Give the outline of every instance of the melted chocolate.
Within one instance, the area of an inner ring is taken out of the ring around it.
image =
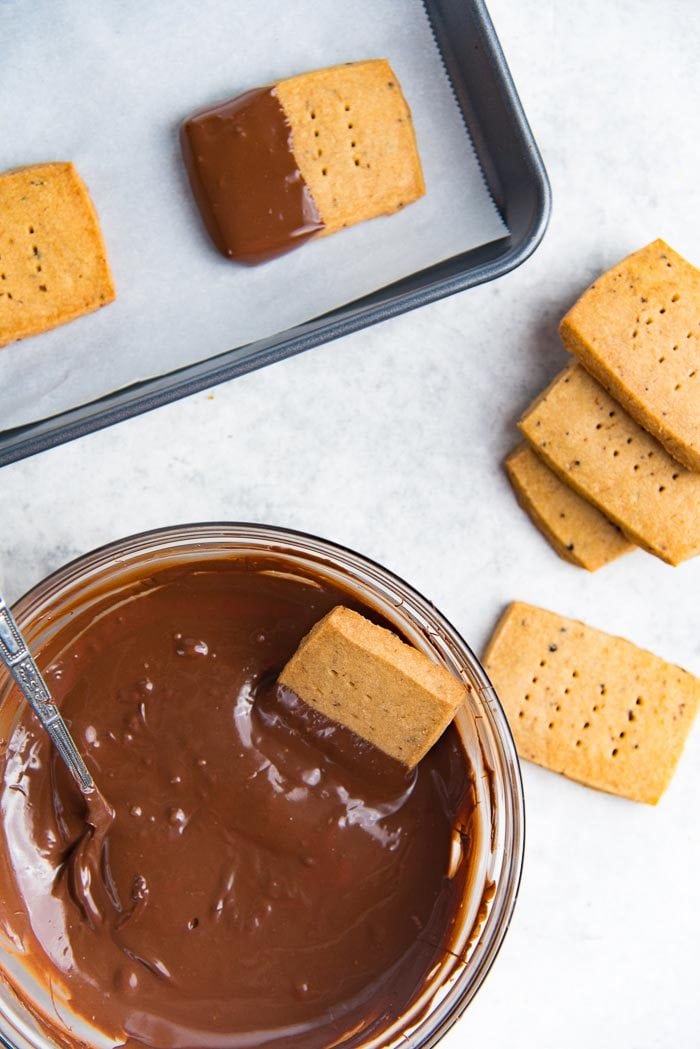
[[[251,91],[233,100],[199,112],[184,123],[181,130],[181,145],[192,190],[205,225],[217,249],[225,256],[247,264],[259,263],[283,254],[300,245],[324,226],[312,196],[300,172],[292,149],[291,130],[281,105],[273,87]]]
[[[75,1012],[120,1041],[156,1047],[319,1049],[332,1045],[360,1046],[406,1012],[450,944],[470,873],[469,855],[451,877],[447,876],[453,832],[469,822],[474,792],[458,732],[452,727],[412,773],[275,685],[277,674],[310,626],[338,602],[363,610],[347,593],[235,564],[191,565],[154,574],[103,604],[101,617],[77,616],[40,655],[39,662],[108,805],[92,799],[89,809],[30,712],[22,708],[1,760],[3,780],[0,869],[4,929],[43,984],[68,997]],[[72,1044],[51,1015],[42,1020],[64,1044]]]

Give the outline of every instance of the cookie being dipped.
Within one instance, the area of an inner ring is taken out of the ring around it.
[[[279,684],[291,690],[308,705],[335,722],[339,722],[408,768],[415,767],[451,723],[465,697],[465,686],[445,669],[389,631],[344,606],[337,606],[312,628],[279,675]]]

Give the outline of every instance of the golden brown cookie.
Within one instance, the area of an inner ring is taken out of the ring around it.
[[[527,444],[520,444],[507,458],[504,465],[519,503],[562,559],[592,572],[636,548],[626,538],[618,527],[610,522],[597,509],[560,479],[535,453]]]
[[[700,471],[700,272],[661,240],[657,240],[597,278],[561,321],[560,331],[565,345],[621,404],[637,422],[655,436],[672,456],[692,471]]]
[[[700,679],[625,640],[548,611],[518,601],[509,606],[495,629],[484,656],[484,666],[506,711],[520,756],[584,784],[638,801],[655,804],[667,787],[682,752],[700,702]]]
[[[290,125],[294,153],[300,170],[318,208],[326,234],[365,220],[395,212],[424,194],[425,188],[410,111],[395,74],[387,60],[380,59],[341,65],[304,74],[279,82],[275,90]]]
[[[700,553],[700,475],[685,469],[649,434],[579,365],[573,365],[560,374],[524,414],[518,426],[533,448],[554,472],[622,529],[629,539],[671,564],[677,564]]]
[[[50,329],[104,306],[116,297],[96,212],[83,182],[71,163],[48,163],[13,169],[0,176],[0,346]]]
[[[371,622],[352,610],[338,605],[311,629],[279,676],[279,683],[290,689],[307,704],[333,720],[339,722],[408,767],[414,767],[442,734],[455,715],[465,696],[465,686],[445,669],[389,631]]]

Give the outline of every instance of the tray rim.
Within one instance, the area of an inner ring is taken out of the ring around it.
[[[551,191],[548,176],[484,0],[469,0],[496,76],[533,182],[536,203],[531,221],[521,237],[509,244],[509,236],[453,258],[460,259],[504,243],[505,250],[488,261],[436,279],[417,289],[391,292],[406,281],[444,265],[428,268],[361,299],[266,339],[236,347],[175,370],[145,379],[48,418],[0,432],[0,467],[7,465],[223,383],[377,323],[498,278],[520,266],[534,253],[545,233],[551,213]],[[383,302],[370,301],[381,294],[389,297]]]

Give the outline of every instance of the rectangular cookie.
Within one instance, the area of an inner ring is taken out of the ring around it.
[[[278,82],[276,92],[291,129],[294,154],[303,178],[310,190],[322,218],[324,235],[374,217],[391,214],[417,199],[426,192],[410,111],[396,76],[385,58],[346,64],[303,74]]]
[[[519,427],[532,447],[554,472],[622,529],[629,539],[671,564],[677,564],[700,553],[700,475],[686,470],[649,434],[639,426],[580,365],[574,364],[561,373],[523,415]]]
[[[360,736],[410,768],[415,766],[442,734],[455,715],[465,696],[465,686],[445,669],[389,631],[373,623],[348,608],[337,606],[313,627],[279,675],[279,683],[292,691],[303,701],[329,718],[346,726]]]
[[[700,679],[629,642],[540,608],[516,601],[508,607],[495,629],[484,656],[484,665],[507,715],[520,756],[584,784],[637,801],[655,804],[669,783],[689,733],[700,702]]]
[[[661,240],[656,240],[599,277],[583,294],[561,321],[560,332],[565,345],[621,404],[637,422],[656,437],[671,455],[692,471],[700,471],[700,272]]]
[[[564,560],[590,571],[594,571],[635,548],[616,526],[580,495],[562,481],[527,444],[520,444],[505,460],[505,468],[519,503],[556,551]]]
[[[193,114],[181,127],[181,144],[193,195],[213,243],[223,255],[243,264],[259,264],[299,247],[308,240],[375,217],[392,214],[424,194],[425,188],[410,111],[395,75],[386,59],[379,59],[342,65],[305,73],[244,94]]]
[[[116,297],[97,216],[85,186],[72,163],[48,163],[13,169],[0,175],[0,346],[46,331],[106,305]]]

